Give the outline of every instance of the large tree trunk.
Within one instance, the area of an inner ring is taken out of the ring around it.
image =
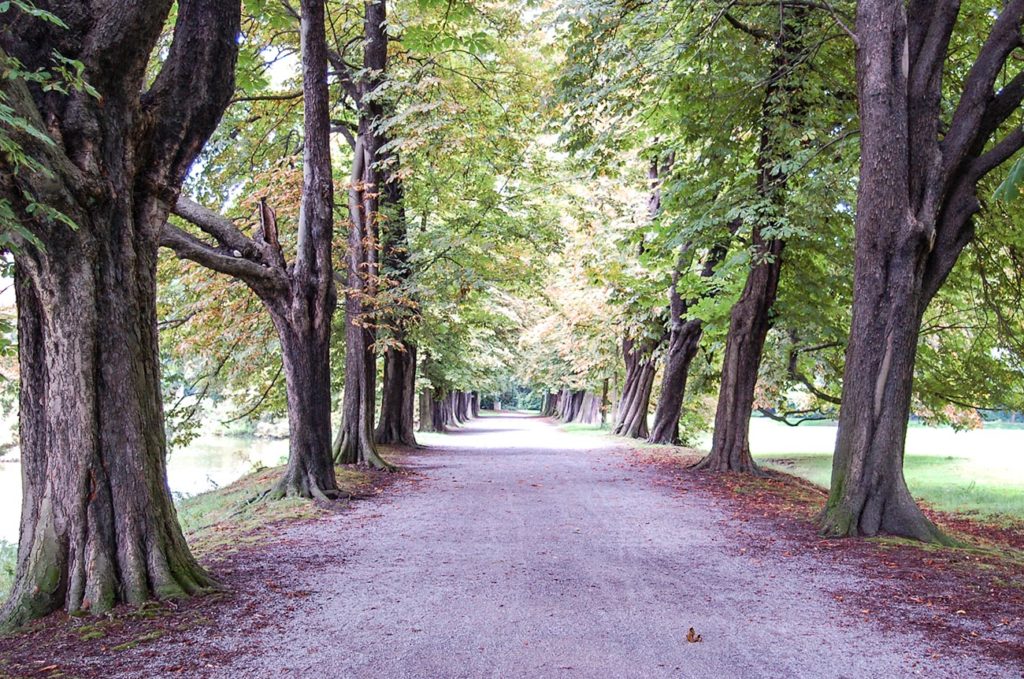
[[[376,432],[376,442],[383,444],[401,444],[411,446],[416,446],[413,418],[415,394],[416,348],[413,344],[403,343],[404,350],[397,347],[389,347],[385,354],[380,418]]]
[[[338,492],[331,452],[331,404],[329,348],[330,340],[330,325],[308,323],[299,325],[295,316],[273,315],[281,343],[287,394],[289,433],[289,457],[284,475],[277,483],[272,493],[275,497],[294,496],[325,499],[337,497]]]
[[[766,242],[761,241],[758,233],[756,247],[762,255],[761,261],[750,270],[743,293],[731,311],[711,451],[696,467],[710,471],[728,471],[758,473],[749,449],[749,423],[752,412],[756,385],[763,347],[771,322],[771,309],[776,297],[782,261],[783,241],[776,239]]]
[[[1018,110],[1024,95],[1022,76],[1000,83],[1009,55],[1019,48],[1024,0],[1005,2],[965,79],[951,89],[960,99],[952,102],[942,77],[951,35],[957,23],[958,5],[939,13],[927,3],[911,3],[909,9],[899,0],[861,0],[857,6],[857,74],[861,127],[861,161],[856,221],[854,304],[830,494],[820,524],[828,536],[871,535],[883,532],[930,541],[947,540],[915,505],[905,483],[902,468],[916,350],[922,316],[974,233],[971,217],[978,211],[977,182],[1024,146],[1024,131],[1016,124],[1000,130]]]
[[[146,65],[170,10],[170,0],[129,2],[115,15],[79,2],[53,0],[45,6],[67,20],[68,28],[59,28],[13,9],[6,15],[0,48],[32,69],[46,67],[55,51],[84,63],[84,77],[100,94],[31,91],[16,79],[4,83],[5,102],[24,118],[55,136],[50,145],[11,129],[16,140],[47,172],[25,167],[16,175],[0,171],[0,188],[38,242],[17,242],[14,255],[19,337],[22,511],[16,573],[11,593],[0,613],[0,629],[9,629],[56,610],[101,613],[118,604],[194,594],[214,584],[191,556],[178,524],[167,483],[155,304],[156,264],[161,228],[190,164],[216,126],[232,92],[240,3],[180,1],[174,35],[161,71],[143,97]],[[25,205],[26,192],[75,221],[75,229]]]
[[[13,627],[63,606],[67,611],[104,612],[120,601],[137,604],[149,599],[193,594],[213,584],[191,556],[183,539],[167,485],[155,313],[155,247],[138,248],[108,235],[120,229],[133,233],[128,201],[119,201],[97,218],[112,230],[95,237],[84,228],[51,245],[48,255],[30,249],[18,254],[16,271],[21,389],[20,427],[23,479],[21,533],[16,579],[2,620]]]
[[[623,395],[618,408],[616,425],[613,430],[614,434],[634,438],[647,438],[649,434],[647,419],[651,392],[656,371],[656,367],[652,355],[658,343],[653,340],[648,340],[638,343],[628,340],[623,341],[623,354],[626,365],[626,375]]]

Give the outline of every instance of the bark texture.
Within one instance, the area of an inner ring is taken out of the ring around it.
[[[903,474],[904,444],[912,394],[913,368],[922,315],[974,233],[971,217],[978,211],[977,182],[1024,146],[1024,129],[1006,124],[1024,97],[1024,74],[1003,77],[1009,55],[1020,46],[1024,1],[1005,2],[965,79],[954,88],[959,100],[944,99],[942,74],[959,9],[958,3],[935,4],[918,0],[861,0],[857,7],[857,68],[862,150],[856,224],[854,305],[830,495],[820,520],[823,533],[830,536],[893,534],[929,541],[944,541],[944,537],[919,509],[908,491]]]
[[[375,435],[377,443],[416,446],[414,419],[415,383],[416,375],[416,346],[405,342],[404,347],[389,347],[384,356],[384,370],[380,418]]]
[[[373,96],[382,83],[387,61],[386,1],[364,2],[363,68],[355,89],[359,116],[358,135],[355,140],[349,193],[348,282],[345,298],[346,324],[346,365],[342,423],[335,447],[335,461],[342,464],[360,464],[382,469],[395,468],[380,457],[375,444],[374,431],[376,364],[373,310],[366,301],[376,294],[379,269],[377,257],[378,230],[380,225],[381,159],[380,150],[384,142],[378,125],[383,118],[382,102]]]
[[[264,199],[260,202],[258,227],[252,238],[245,236],[229,220],[185,198],[179,198],[173,212],[200,229],[208,239],[204,241],[168,223],[164,228],[161,242],[179,256],[242,280],[260,299],[272,317],[281,345],[288,403],[289,455],[286,471],[271,493],[274,497],[293,496],[323,499],[336,497],[338,492],[331,454],[330,334],[336,299],[332,258],[333,222],[333,185],[330,154],[330,126],[326,45],[323,2],[304,0],[301,4],[300,32],[302,56],[304,109],[303,190],[298,223],[297,249],[293,263],[287,263],[280,243],[276,215]]]
[[[637,342],[625,338],[623,342],[623,354],[626,367],[626,373],[622,397],[620,401],[613,433],[632,438],[647,438],[649,434],[647,419],[651,394],[656,371],[656,365],[653,354],[659,343],[657,340],[647,339]]]
[[[673,279],[670,291],[670,311],[671,327],[663,373],[661,390],[648,442],[656,444],[678,444],[680,440],[679,424],[690,366],[698,351],[703,331],[702,319],[688,317],[689,311],[700,299],[683,299],[678,290],[678,281],[689,246],[684,246],[679,263],[673,273]],[[721,263],[728,251],[726,243],[710,248],[705,257],[701,275],[704,279],[714,275],[715,268]],[[738,226],[737,222],[730,230],[734,233]]]
[[[183,538],[167,486],[155,303],[156,265],[160,231],[189,166],[214,129],[232,94],[240,3],[180,0],[172,43],[153,86],[144,92],[146,66],[172,4],[170,0],[88,3],[52,0],[44,6],[67,22],[66,30],[10,10],[0,37],[0,48],[32,69],[46,67],[54,50],[85,64],[84,78],[101,94],[43,92],[12,80],[4,85],[9,105],[55,138],[51,145],[13,131],[19,144],[50,172],[45,175],[24,167],[16,176],[2,167],[0,188],[44,247],[18,242],[15,260],[21,389],[20,406],[23,500],[16,573],[11,594],[0,613],[0,628],[13,628],[55,610],[102,612],[121,602],[138,604],[148,599],[191,595],[215,585],[192,557]],[[25,210],[24,189],[75,221],[77,229]]]
[[[749,421],[752,414],[757,380],[764,345],[772,320],[772,308],[776,300],[785,241],[773,234],[778,226],[776,215],[781,215],[789,177],[779,166],[790,157],[789,146],[779,136],[779,130],[797,124],[802,114],[796,69],[803,56],[803,39],[807,7],[781,8],[771,73],[764,92],[757,160],[756,190],[759,198],[772,208],[752,226],[751,251],[752,263],[740,298],[731,309],[711,451],[696,467],[703,470],[759,473],[749,450]]]

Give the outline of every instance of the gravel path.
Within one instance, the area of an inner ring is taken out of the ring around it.
[[[992,665],[979,658],[932,658],[927,639],[886,631],[842,608],[828,592],[857,584],[852,576],[804,557],[782,558],[746,555],[738,523],[697,493],[679,494],[657,485],[645,471],[624,465],[621,454],[599,438],[565,434],[538,417],[484,417],[446,439],[445,446],[412,456],[408,464],[420,473],[385,495],[329,519],[288,529],[277,552],[287,591],[308,591],[288,614],[270,622],[258,638],[225,639],[239,652],[231,668],[211,671],[222,677],[531,677],[701,677],[970,677],[1021,676],[1019,670]],[[703,643],[688,643],[684,638],[691,625],[703,636]]]

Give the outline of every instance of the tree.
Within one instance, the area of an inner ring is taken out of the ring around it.
[[[32,236],[16,244],[15,282],[19,314],[21,444],[24,485],[19,553],[14,587],[0,617],[3,626],[15,626],[54,610],[103,612],[118,603],[193,594],[214,584],[189,553],[177,521],[167,484],[155,303],[155,274],[160,232],[192,161],[212,133],[232,93],[240,15],[240,3],[180,0],[170,46],[158,75],[147,88],[146,68],[172,6],[171,0],[145,0],[113,6],[55,0],[46,6],[67,24],[67,30],[17,11],[0,36],[0,49],[30,69],[42,68],[55,52],[83,64],[83,76],[98,97],[87,91],[54,92],[13,81],[5,93],[13,110],[40,130],[52,130],[49,142],[26,134],[19,141],[46,171],[28,169],[9,178],[1,189]],[[20,189],[29,185],[41,200],[72,220],[76,226],[27,209]]]
[[[1009,123],[1024,97],[1024,73],[1006,74],[1008,57],[1020,46],[1024,1],[1010,0],[997,13],[982,11],[987,33],[968,68],[959,67],[950,47],[960,12],[960,4],[893,0],[861,0],[857,7],[857,81],[861,127],[861,164],[857,204],[853,313],[829,499],[820,519],[822,532],[829,536],[872,535],[883,532],[929,541],[944,541],[943,535],[921,512],[908,491],[903,474],[903,453],[910,410],[916,351],[923,315],[974,235],[974,215],[979,211],[978,182],[1014,155],[1024,144],[1024,129]]]
[[[173,213],[199,228],[215,244],[210,244],[169,223],[165,226],[160,244],[173,250],[177,255],[242,281],[258,296],[272,318],[281,346],[287,395],[289,428],[289,458],[285,473],[273,490],[273,495],[328,499],[338,493],[331,453],[330,335],[336,300],[332,256],[333,220],[333,185],[330,149],[330,124],[323,0],[302,0],[300,37],[302,57],[304,116],[302,194],[294,260],[288,263],[281,243],[276,213],[264,199],[259,202],[259,227],[252,238],[245,236],[227,219],[186,198],[179,198]]]
[[[386,140],[380,127],[384,119],[383,103],[377,91],[382,84],[387,65],[388,40],[386,0],[367,0],[364,4],[364,31],[362,76],[355,80],[353,95],[358,107],[358,127],[353,146],[353,158],[349,194],[348,278],[345,299],[346,359],[342,422],[334,445],[334,459],[341,464],[364,464],[379,468],[392,468],[379,455],[374,437],[374,418],[376,402],[376,359],[371,301],[376,291],[379,272],[378,253],[381,195],[384,188],[383,150]]]
[[[796,66],[805,58],[804,35],[807,19],[807,9],[781,8],[770,73],[764,86],[758,145],[756,193],[762,202],[753,212],[750,268],[742,293],[730,312],[730,324],[726,343],[711,451],[695,468],[714,471],[757,472],[750,452],[748,435],[763,347],[772,321],[772,309],[777,296],[782,266],[782,253],[787,241],[779,234],[781,214],[790,172],[785,164],[791,157],[785,134],[788,127],[798,127],[805,108],[796,77]],[[756,38],[764,39],[764,32],[752,28]]]

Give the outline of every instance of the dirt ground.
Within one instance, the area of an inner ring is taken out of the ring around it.
[[[323,518],[280,527],[275,540],[207,564],[230,588],[230,593],[120,617],[88,639],[96,621],[49,621],[34,632],[0,642],[0,675],[110,677],[601,677],[1023,677],[1020,610],[1009,600],[1005,625],[938,601],[931,606],[902,601],[919,573],[940,583],[919,593],[939,597],[945,585],[921,549],[886,561],[875,543],[841,540],[847,547],[815,540],[803,514],[788,512],[788,500],[688,474],[673,462],[643,463],[624,444],[564,433],[542,418],[505,416],[480,418],[453,435],[446,447],[417,450],[402,461],[408,470],[383,493]]]

